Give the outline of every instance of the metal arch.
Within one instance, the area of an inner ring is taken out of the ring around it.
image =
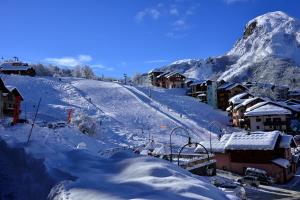
[[[184,148],[189,145],[195,144],[196,147],[199,145],[204,149],[207,155],[207,156],[208,161],[210,159],[208,150],[201,144],[196,142],[192,142],[191,144],[190,142],[186,144],[180,149],[178,156],[177,163],[179,167],[179,161],[181,153]]]
[[[189,138],[190,136],[190,135],[187,129],[184,128],[180,126],[173,128],[170,133],[169,143],[170,145],[170,161],[171,163],[173,159],[171,158],[173,158],[172,153],[173,153],[172,150],[172,135],[177,129],[181,129],[185,131],[188,135]]]

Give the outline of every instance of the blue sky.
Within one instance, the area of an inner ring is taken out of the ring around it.
[[[0,43],[0,56],[7,58],[17,56],[24,61],[50,63],[73,66],[77,64],[90,64],[98,74],[118,77],[126,73],[131,75],[137,72],[147,72],[149,69],[167,64],[180,59],[193,58],[205,58],[224,54],[232,47],[238,38],[242,35],[245,24],[251,19],[267,12],[281,10],[294,17],[300,19],[300,1],[296,0],[170,0],[159,1],[154,0],[42,0],[0,0],[0,22],[1,26]]]

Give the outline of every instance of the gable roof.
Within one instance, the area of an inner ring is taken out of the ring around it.
[[[279,148],[289,148],[291,143],[289,143],[289,137],[282,135],[280,131],[274,131],[270,132],[254,132],[250,133],[242,132],[235,132],[231,134],[226,134],[222,136],[220,140],[204,141],[200,143],[209,150],[211,143],[212,152],[223,153],[227,150],[273,150],[277,143],[278,139],[280,139],[280,143]],[[194,152],[203,152],[203,148],[200,145]]]
[[[253,97],[253,95],[251,95],[251,94],[247,92],[242,92],[244,93],[240,93],[230,98],[229,101],[230,103],[237,104],[243,103],[247,98],[247,96],[249,97]]]
[[[16,96],[20,96],[22,101],[25,99],[23,97],[17,88],[13,86],[6,86],[10,93],[11,93]]]
[[[156,77],[159,78],[163,77],[171,72],[165,72],[161,74]]]
[[[168,78],[175,75],[179,74],[180,76],[185,77],[184,75],[178,72],[171,72],[165,75],[166,77],[167,78]]]
[[[5,85],[1,78],[0,79],[0,91],[5,92],[3,93],[8,93],[9,91]]]
[[[217,88],[220,89],[225,89],[230,86],[234,85],[235,83],[230,82],[226,82],[224,83]]]
[[[14,66],[10,63],[4,63],[0,64],[0,71],[9,71],[13,70],[20,71],[26,71],[30,69],[32,69],[32,67],[30,66],[23,66],[25,65],[19,66]]]
[[[261,106],[251,110],[252,111],[248,111],[246,110],[245,116],[256,116],[273,115],[287,115],[292,114],[290,110],[287,109],[277,105],[270,104],[266,104]]]
[[[245,99],[244,101],[233,108],[235,110],[237,110],[243,106],[246,106],[256,100],[260,100],[264,101],[265,100],[259,97],[255,97],[253,98]]]
[[[233,133],[229,140],[228,141],[226,147],[226,149],[231,150],[273,150],[276,144],[277,139],[280,133],[279,131],[275,131],[271,132],[255,132],[250,134],[246,134],[242,132]]]

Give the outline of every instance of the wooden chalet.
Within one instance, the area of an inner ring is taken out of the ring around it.
[[[155,70],[152,70],[148,72],[148,76],[150,80],[152,85],[158,87],[160,86],[159,82],[157,77],[162,74],[164,73],[164,72],[157,70],[153,69]]]
[[[4,94],[10,93],[9,92],[9,90],[5,87],[4,83],[0,77],[0,119],[4,117],[4,111],[3,113],[4,109]]]
[[[205,141],[200,143],[206,148],[215,154],[216,164],[217,169],[220,169],[243,175],[244,175],[247,168],[254,168],[264,170],[268,173],[267,174],[275,179],[277,183],[284,183],[292,179],[297,169],[297,162],[294,155],[292,155],[291,148],[296,146],[292,136],[288,135],[285,135],[278,131],[271,132],[251,132],[253,133],[238,132],[223,135],[220,140]],[[197,153],[204,150],[200,147],[195,150]]]
[[[246,99],[241,103],[233,107],[231,114],[232,120],[232,125],[236,127],[240,127],[243,128],[245,127],[245,118],[244,113],[245,115],[246,109],[247,109],[253,106],[258,103],[263,102],[264,102],[264,99],[257,97],[252,97],[254,98],[250,98]]]
[[[245,119],[245,123],[248,128],[252,131],[267,131],[278,130],[287,132],[289,127],[290,121],[292,114],[291,110],[276,103],[272,102],[260,102],[262,103],[258,103],[251,107],[247,108],[245,114],[244,113]]]
[[[226,110],[229,106],[229,99],[234,96],[240,93],[247,91],[247,89],[246,87],[242,85],[237,83],[233,83],[229,82],[230,83],[225,83],[219,86],[218,85],[217,94],[218,108],[224,110]]]
[[[36,73],[33,67],[29,66],[27,63],[23,63],[21,62],[18,61],[14,62],[6,62],[1,64],[0,67],[0,73],[7,74],[13,74],[22,75],[35,76],[36,74]]]
[[[3,118],[4,116],[13,117],[15,122],[17,122],[18,121],[21,110],[20,111],[21,103],[24,99],[20,93],[17,88],[10,86],[5,86],[2,80],[0,78],[0,109],[1,107],[0,114],[0,118]]]
[[[184,88],[185,86],[186,77],[180,73],[176,72],[163,72],[165,73],[160,73],[157,77],[156,75],[155,82],[156,86],[158,86],[164,88]]]
[[[191,89],[191,96],[199,98],[202,102],[206,102],[207,101],[206,97],[207,89],[206,81],[196,81],[190,85]]]

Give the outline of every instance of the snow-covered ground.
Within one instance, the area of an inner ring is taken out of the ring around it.
[[[148,199],[226,199],[226,196],[216,188],[211,185],[203,178],[194,176],[188,172],[164,160],[143,156],[137,155],[129,151],[125,151],[117,153],[110,158],[104,158],[100,157],[98,151],[104,147],[102,143],[88,136],[81,133],[76,128],[68,127],[55,130],[44,127],[35,127],[29,144],[26,144],[27,137],[30,129],[30,125],[19,125],[6,128],[0,127],[0,138],[7,143],[8,147],[12,149],[17,148],[25,151],[26,156],[22,153],[17,154],[15,165],[9,166],[12,174],[4,174],[8,183],[12,178],[16,179],[14,183],[18,186],[18,184],[23,184],[34,187],[40,177],[32,178],[35,174],[34,170],[43,175],[41,184],[35,192],[32,191],[21,193],[17,191],[18,187],[11,187],[7,188],[10,184],[3,184],[1,190],[2,197],[10,197],[13,199],[42,199],[46,189],[51,190],[49,198],[56,199]],[[7,171],[7,161],[0,166],[2,170]],[[34,171],[26,171],[26,174],[20,172],[23,168],[30,168]],[[19,177],[14,178],[14,170],[18,170]],[[8,151],[2,143],[1,151],[5,150]],[[44,172],[41,162],[46,166]],[[32,158],[37,160],[29,162],[27,161]],[[0,163],[4,160],[2,156]]]
[[[207,127],[211,120],[217,120],[221,122],[220,126],[225,127],[227,122],[226,115],[194,100],[184,96],[184,91],[152,89],[152,100],[145,93],[145,88],[138,88],[111,83],[91,80],[68,78],[59,79],[55,78],[15,76],[1,76],[5,84],[17,86],[25,100],[22,105],[22,118],[32,119],[40,98],[42,98],[41,104],[37,120],[47,122],[66,121],[68,108],[74,110],[73,118],[79,113],[92,117],[97,125],[95,135],[89,136],[82,133],[73,125],[57,129],[52,129],[35,125],[29,145],[25,143],[30,129],[30,125],[20,125],[9,127],[0,125],[1,151],[6,152],[9,157],[2,156],[0,163],[3,170],[0,174],[6,181],[0,181],[1,190],[0,191],[4,198],[43,199],[50,191],[50,199],[227,199],[224,193],[210,184],[206,179],[194,176],[188,172],[164,160],[136,155],[130,151],[120,152],[109,158],[101,154],[108,149],[116,147],[135,147],[147,143],[150,135],[158,143],[167,143],[169,139],[169,134],[173,127],[180,126],[186,128],[194,139],[198,141],[209,137],[211,130],[213,135],[219,134],[219,130]],[[174,134],[173,142],[179,145],[187,142],[186,134],[179,131]],[[8,187],[6,182],[14,184],[22,183],[24,187]],[[34,191],[30,190],[26,195],[21,192],[33,188],[39,188]],[[44,176],[40,184],[36,187],[40,176]],[[14,157],[17,157],[18,163],[15,163]],[[160,98],[167,101],[159,101]]]
[[[169,90],[157,88],[151,88],[151,99],[147,95],[148,93],[147,88],[138,88],[131,86],[125,86],[115,83],[81,79],[67,78],[63,78],[61,82],[56,78],[9,76],[1,76],[6,84],[17,86],[23,95],[25,100],[22,104],[22,117],[33,118],[39,99],[42,98],[38,119],[40,121],[66,121],[67,117],[67,110],[71,108],[75,110],[73,117],[79,112],[91,117],[97,122],[97,133],[94,137],[111,144],[120,145],[120,144],[137,146],[145,143],[151,137],[157,142],[164,143],[168,142],[170,131],[177,126],[181,126],[187,129],[194,140],[200,141],[209,137],[211,131],[213,137],[220,133],[220,129],[215,126],[209,127],[209,123],[217,120],[222,128],[226,128],[229,119],[224,112],[217,111],[205,104],[198,102],[196,99],[186,96],[183,89],[177,89]],[[186,134],[182,131],[176,131],[173,135],[174,142],[180,145],[187,142]]]

